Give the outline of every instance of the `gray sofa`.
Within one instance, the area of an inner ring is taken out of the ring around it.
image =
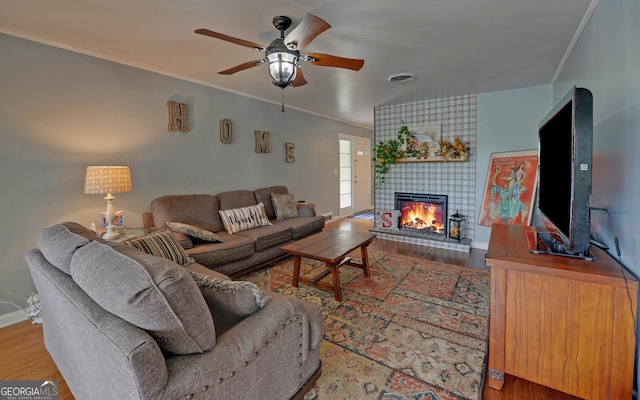
[[[319,232],[324,228],[324,217],[315,215],[314,208],[304,205],[297,208],[299,216],[280,220],[276,218],[276,211],[272,202],[272,194],[288,194],[288,188],[284,186],[274,186],[253,190],[239,190],[223,192],[216,195],[198,194],[165,196],[154,199],[151,204],[151,212],[144,215],[144,227],[160,229],[167,228],[167,223],[172,222],[186,223],[217,234],[224,242],[213,243],[194,240],[181,232],[175,232],[186,252],[200,264],[231,277],[236,277],[251,270],[268,264],[287,255],[279,249],[286,244]],[[272,225],[259,227],[231,234],[226,232],[218,210],[228,210],[251,206],[255,206],[260,203],[264,204],[264,212]]]
[[[275,399],[301,398],[320,375],[319,348],[323,333],[323,320],[319,307],[291,296],[261,291],[249,282],[228,281],[227,277],[195,263],[181,266],[167,259],[144,253],[126,244],[104,241],[77,223],[64,223],[44,229],[38,237],[38,248],[24,254],[41,300],[45,344],[76,399]]]

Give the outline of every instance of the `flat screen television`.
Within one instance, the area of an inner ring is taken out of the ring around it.
[[[556,242],[560,253],[579,256],[587,254],[590,244],[589,200],[592,189],[593,104],[592,93],[588,89],[574,87],[552,110],[539,124],[539,139],[538,143],[539,171],[537,213],[548,233]]]

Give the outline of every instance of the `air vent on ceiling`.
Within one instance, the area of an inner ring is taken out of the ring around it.
[[[412,81],[415,79],[415,74],[409,73],[399,73],[401,74],[396,74],[389,77],[388,80],[393,83],[404,83]]]

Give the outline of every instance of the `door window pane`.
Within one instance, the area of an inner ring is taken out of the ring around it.
[[[340,208],[352,207],[352,170],[351,147],[351,140],[339,140],[339,169],[340,173],[339,177],[340,185]]]

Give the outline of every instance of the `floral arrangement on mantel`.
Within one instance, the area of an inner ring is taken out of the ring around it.
[[[443,157],[444,160],[466,160],[470,150],[470,142],[463,142],[457,137],[456,137],[453,144],[446,140],[439,141],[441,149],[438,153],[439,156]]]
[[[429,149],[427,143],[422,143],[416,147],[411,141],[412,137],[407,125],[403,124],[400,128],[396,137],[387,141],[380,141],[374,146],[372,159],[375,176],[375,185],[379,186],[385,182],[385,176],[388,172],[391,166],[408,158],[414,158],[420,161],[465,161],[470,151],[469,142],[463,142],[456,136],[454,143],[444,140],[439,140],[440,150],[437,154],[437,158],[433,157],[429,160]]]

